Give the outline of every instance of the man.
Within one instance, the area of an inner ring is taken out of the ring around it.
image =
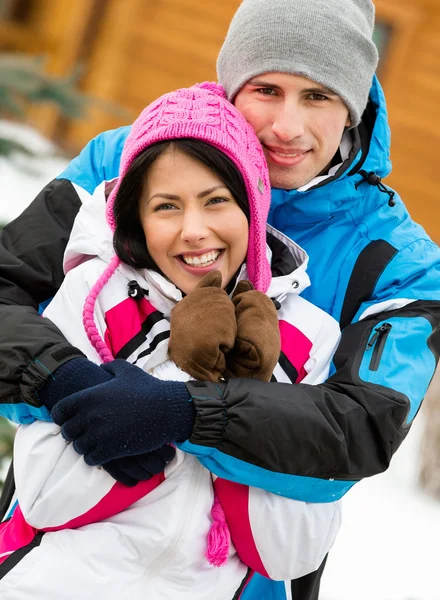
[[[334,371],[328,382],[314,386],[236,379],[217,386],[202,382],[179,384],[171,400],[164,383],[145,375],[137,391],[146,395],[145,423],[149,420],[151,403],[165,407],[162,422],[166,422],[168,410],[182,413],[181,448],[196,455],[216,475],[295,499],[327,502],[341,497],[357,480],[384,471],[407,433],[433,375],[439,350],[440,290],[440,252],[421,227],[412,222],[399,196],[380,181],[389,173],[389,133],[383,92],[374,76],[378,54],[371,39],[375,10],[371,0],[245,0],[235,15],[218,60],[218,78],[231,99],[255,129],[266,153],[273,188],[270,222],[305,248],[310,256],[309,271],[312,283],[302,294],[339,320],[343,333],[334,361]],[[3,231],[0,253],[1,309],[0,369],[2,414],[23,422],[49,417],[54,406],[57,421],[82,455],[99,448],[90,464],[103,464],[117,479],[146,477],[133,457],[114,454],[114,439],[129,407],[132,366],[102,369],[86,360],[50,323],[36,316],[37,305],[53,296],[62,280],[62,253],[79,206],[101,181],[117,177],[120,152],[129,128],[103,134],[91,142],[58,179],[49,184],[22,216]],[[112,394],[124,399],[124,414],[102,427],[89,427],[94,415]],[[291,595],[296,600],[317,599],[323,564],[318,571],[291,583]],[[257,574],[244,587],[242,598],[270,598],[279,591]],[[174,440],[162,429],[143,444],[144,460],[156,461],[150,472],[159,469],[155,449]],[[296,381],[298,374],[286,369],[281,381]]]

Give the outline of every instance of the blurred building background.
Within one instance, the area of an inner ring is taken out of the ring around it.
[[[56,107],[47,104],[29,107],[25,121],[73,157],[93,137],[102,131],[130,123],[147,104],[162,94],[173,89],[216,78],[215,62],[231,18],[239,5],[239,0],[0,0],[0,53],[45,57],[47,72],[58,77],[78,76],[78,87],[86,95],[102,101],[90,103],[86,116],[81,119],[69,118]],[[391,157],[394,170],[385,183],[397,189],[415,220],[421,223],[436,242],[440,244],[440,214],[437,176],[440,150],[440,0],[374,0],[376,7],[376,23],[375,39],[381,56],[378,74],[386,94],[392,135]],[[355,528],[372,507],[371,533],[376,536],[377,525],[382,523],[385,536],[386,521],[377,518],[373,503],[376,496],[378,507],[387,484],[408,494],[410,489],[398,486],[405,478],[413,487],[403,447],[394,464],[394,478],[382,484],[380,475],[370,483],[377,486],[377,495],[354,491],[348,497],[348,521],[351,533],[341,533],[340,572],[334,565],[327,575],[341,578],[323,588],[328,600],[351,598],[386,598],[376,593],[342,593],[340,585],[342,578],[350,586],[358,565],[349,568],[354,574],[351,580],[343,569],[353,543],[364,544],[368,531],[359,530],[360,537],[356,538]],[[418,445],[412,444],[420,458],[413,467],[424,488],[434,497],[440,498],[440,372],[430,390],[417,426],[426,425]],[[386,600],[417,598],[421,600],[440,600],[439,586],[424,595],[416,583],[412,595],[387,594]],[[12,438],[9,430],[2,432],[4,424],[0,418],[0,455],[10,453]],[[0,223],[6,204],[16,200],[2,180],[0,191]],[[389,576],[403,581],[414,565],[403,569],[396,563],[387,565]],[[406,549],[415,543],[421,564],[425,559],[420,546],[424,544],[423,531],[419,539],[413,535],[400,544]],[[375,550],[372,542],[365,547],[374,572],[368,575],[374,579]],[[421,566],[416,577],[429,588],[430,582]],[[407,513],[423,510],[417,497]],[[406,531],[407,523],[400,524],[396,516],[395,531]],[[55,171],[40,187],[62,170],[56,166]],[[383,513],[391,524],[394,513]],[[437,504],[429,514],[440,515]]]
[[[31,110],[27,120],[45,135],[55,140],[72,153],[76,153],[86,142],[101,131],[125,124],[135,117],[145,105],[167,91],[216,77],[215,66],[216,58],[230,20],[241,0],[204,1],[196,0],[36,0],[0,0],[0,51],[21,52],[48,56],[47,68],[52,74],[67,75],[81,67],[80,87],[88,94],[118,104],[128,110],[123,116],[106,111],[100,106],[93,106],[83,121],[73,121],[63,118],[56,109],[46,107]],[[415,219],[423,224],[434,239],[440,242],[440,213],[436,203],[438,195],[437,165],[440,143],[439,119],[440,115],[440,0],[376,0],[377,21],[376,38],[381,56],[379,75],[387,96],[392,132],[392,157],[394,169],[387,183],[399,191]]]

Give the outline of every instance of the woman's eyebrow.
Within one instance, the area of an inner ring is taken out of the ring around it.
[[[180,196],[172,194],[166,193],[160,193],[160,192],[151,196],[148,200],[148,202],[157,197],[162,198],[168,200],[181,200]],[[214,186],[203,191],[197,194],[197,198],[202,198],[208,195],[214,191],[218,189],[228,189],[223,185],[219,184],[219,185]]]
[[[228,189],[223,185],[217,185],[201,192],[197,195],[198,198],[202,198],[208,195],[214,191],[218,189]]]
[[[147,200],[150,201],[154,198],[157,197],[158,197],[169,200],[179,200],[180,198],[179,196],[171,194],[165,193],[156,193]]]

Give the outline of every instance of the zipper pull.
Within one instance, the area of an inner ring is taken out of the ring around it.
[[[377,339],[381,334],[390,330],[392,326],[388,323],[384,323],[379,327],[375,329],[375,333],[371,338],[368,343],[366,347],[366,350],[370,350],[374,345]]]

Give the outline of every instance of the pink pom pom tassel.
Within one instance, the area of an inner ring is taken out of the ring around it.
[[[206,557],[209,563],[213,566],[220,567],[226,565],[228,560],[230,543],[230,534],[223,509],[216,495],[215,497],[211,511],[211,516],[213,520],[208,534],[207,543]]]

